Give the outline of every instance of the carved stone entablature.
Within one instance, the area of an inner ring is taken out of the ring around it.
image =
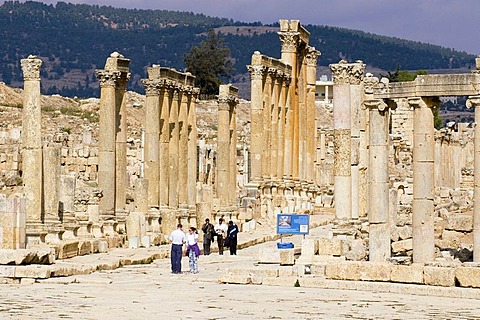
[[[480,106],[480,96],[470,96],[466,102],[466,106],[467,108],[471,108],[473,107],[475,108]]]
[[[300,39],[300,33],[298,32],[291,31],[288,31],[284,32],[278,32],[282,46],[281,48],[282,52],[296,52]]]
[[[115,87],[117,84],[117,82],[121,75],[121,71],[114,71],[100,70],[96,69],[96,75],[99,80],[100,84],[101,87],[108,86]]]
[[[414,108],[436,108],[440,107],[441,103],[441,100],[437,97],[409,97],[411,98],[407,98],[407,100],[408,104]]]
[[[21,66],[23,74],[24,80],[40,80],[40,68],[42,64],[42,60],[38,59],[35,55],[31,55],[27,57],[29,58],[23,59],[21,61]]]
[[[316,50],[315,47],[311,47],[309,45],[306,49],[306,53],[305,57],[307,65],[308,66],[312,66],[316,67],[317,65],[318,58],[321,54],[320,51]]]
[[[250,73],[252,81],[253,80],[262,80],[264,76],[266,73],[267,69],[265,66],[259,65],[249,65],[248,64],[247,69]]]

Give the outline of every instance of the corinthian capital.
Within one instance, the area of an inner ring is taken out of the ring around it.
[[[42,61],[35,56],[31,54],[28,58],[24,59],[21,60],[21,66],[24,78],[24,80],[40,80],[40,68],[42,64]]]
[[[355,63],[351,64],[344,60],[342,60],[337,64],[331,64],[330,67],[333,76],[333,80],[335,84],[354,84],[358,85],[363,81],[365,69],[365,66],[362,61],[358,61]]]
[[[316,50],[315,47],[307,47],[306,52],[305,58],[306,60],[307,66],[312,66],[316,67],[318,58],[321,54],[320,51]]]
[[[285,31],[283,32],[278,32],[279,37],[280,35],[280,40],[282,44],[282,49],[281,47],[282,52],[296,52],[299,41],[299,37],[300,33],[298,32],[289,31]]]
[[[260,65],[249,65],[248,64],[247,69],[250,73],[252,81],[253,80],[262,80],[267,70],[268,69],[264,66]]]
[[[142,79],[141,81],[144,86],[145,90],[147,96],[151,96],[158,95],[160,94],[160,90],[161,88],[160,83],[158,80]]]
[[[100,83],[100,87],[109,86],[115,87],[117,82],[117,81],[121,75],[121,73],[122,72],[118,71],[97,70],[96,71],[96,75]]]

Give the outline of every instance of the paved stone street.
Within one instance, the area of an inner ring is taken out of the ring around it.
[[[214,254],[200,257],[200,273],[195,275],[186,273],[179,275],[170,274],[169,259],[156,260],[152,264],[132,266],[87,275],[48,279],[41,283],[17,285],[0,285],[0,319],[7,319],[480,319],[480,308],[477,300],[426,296],[299,287],[289,286],[243,285],[219,284],[217,279],[227,267],[263,268],[269,266],[254,266],[259,248],[274,247],[276,242],[269,242],[241,250],[234,256]],[[182,263],[183,270],[188,270],[188,259],[184,257]]]

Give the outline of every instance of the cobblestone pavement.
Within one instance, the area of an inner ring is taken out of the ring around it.
[[[149,265],[130,266],[110,271],[97,272],[89,275],[50,279],[43,282],[30,285],[0,285],[0,319],[181,319],[445,319],[480,319],[480,305],[478,300],[339,290],[331,290],[290,286],[286,287],[259,285],[240,285],[220,284],[216,281],[225,268],[242,266],[255,267],[255,258],[260,247],[275,246],[275,241],[238,251],[238,256],[212,254],[200,258],[200,273],[175,275],[170,273],[169,259],[158,260]],[[188,259],[184,257],[182,263],[183,270],[188,270]]]

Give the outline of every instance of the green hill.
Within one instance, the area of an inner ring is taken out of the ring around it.
[[[42,92],[47,93],[59,93],[66,96],[98,96],[99,89],[94,74],[94,68],[102,68],[106,58],[112,51],[117,51],[131,59],[132,78],[128,89],[143,92],[139,79],[146,77],[145,67],[155,63],[180,70],[184,68],[183,55],[202,40],[206,31],[211,28],[217,28],[228,47],[235,62],[235,75],[245,74],[245,65],[250,63],[251,55],[255,50],[279,58],[280,44],[275,26],[264,26],[259,23],[250,24],[198,14],[160,10],[121,9],[111,7],[61,3],[49,5],[38,2],[27,2],[9,1],[0,6],[0,79],[7,84],[14,86],[22,86],[22,77],[19,60],[31,54],[37,54],[44,62],[42,69]],[[474,65],[474,55],[441,47],[345,29],[322,26],[306,25],[311,34],[310,43],[322,52],[318,65],[326,66],[343,58],[350,61],[362,60],[370,66],[384,70],[394,70],[397,65],[410,70],[427,69],[470,68]]]

